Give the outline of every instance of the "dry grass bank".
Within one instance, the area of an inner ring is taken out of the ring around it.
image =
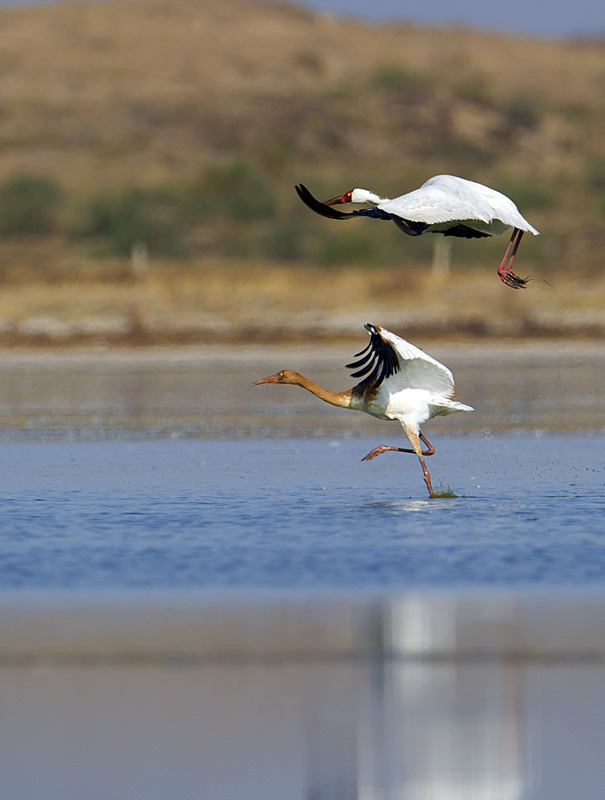
[[[101,281],[93,276],[88,281],[44,283],[5,286],[0,294],[0,341],[3,345],[116,344],[334,341],[357,335],[362,324],[367,321],[387,326],[407,337],[490,340],[495,338],[542,337],[553,339],[565,337],[602,338],[605,333],[605,279],[580,282],[571,278],[556,281],[552,286],[536,280],[521,292],[503,287],[494,272],[456,270],[446,279],[413,269],[379,269],[370,271],[348,267],[331,271],[231,264],[227,270],[223,261],[198,267],[156,265],[140,278],[124,276],[118,281]]]

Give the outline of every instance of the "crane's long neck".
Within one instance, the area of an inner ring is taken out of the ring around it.
[[[300,386],[313,394],[320,399],[332,405],[340,407],[351,407],[352,394],[352,390],[348,390],[343,392],[333,392],[323,388],[304,376],[296,373],[296,380],[292,382]]]

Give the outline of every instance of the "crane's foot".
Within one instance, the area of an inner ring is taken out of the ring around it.
[[[513,270],[499,269],[498,272],[500,278],[505,285],[515,289],[525,288],[528,282],[528,278],[521,278],[511,271]]]
[[[393,447],[384,445],[380,445],[375,448],[360,460],[363,461],[368,461],[372,460],[381,454],[388,451],[397,451],[400,449]]]

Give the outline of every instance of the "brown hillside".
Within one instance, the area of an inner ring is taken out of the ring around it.
[[[169,328],[177,340],[217,334],[262,337],[271,324],[297,337],[339,311],[338,331],[357,329],[361,317],[415,320],[418,329],[501,335],[570,331],[598,334],[605,328],[602,257],[605,246],[605,42],[593,41],[545,41],[452,28],[437,29],[403,24],[379,26],[307,12],[291,5],[240,0],[118,0],[0,9],[0,282],[0,342],[21,342],[27,332],[56,332],[114,330],[115,335],[158,341]],[[339,224],[313,216],[294,196],[293,183],[306,182],[320,197],[361,185],[394,197],[439,172],[458,174],[493,186],[511,195],[542,236],[524,239],[517,272],[553,281],[554,291],[538,280],[522,293],[503,288],[494,274],[506,241],[454,242],[451,278],[422,277],[432,261],[435,236],[410,240],[385,223]],[[143,244],[150,258],[140,266],[130,259],[133,247]],[[43,180],[22,186],[18,179],[24,175]],[[92,327],[85,319],[89,313],[102,322]]]
[[[22,169],[44,170],[80,187],[111,181],[147,181],[164,176],[185,175],[202,163],[244,151],[273,164],[281,158],[289,164],[338,172],[346,164],[350,172],[394,168],[397,175],[462,165],[475,178],[489,169],[539,176],[582,168],[584,158],[605,154],[602,129],[605,112],[605,46],[601,43],[540,41],[454,29],[432,29],[401,25],[378,27],[309,13],[292,6],[235,0],[123,0],[0,10],[0,177]],[[418,157],[430,166],[414,170]]]

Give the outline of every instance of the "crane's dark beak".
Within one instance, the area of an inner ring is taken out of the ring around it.
[[[332,198],[328,200],[323,201],[325,205],[329,206],[337,204],[344,204],[350,202],[350,198],[346,196],[350,193],[346,193]]]

